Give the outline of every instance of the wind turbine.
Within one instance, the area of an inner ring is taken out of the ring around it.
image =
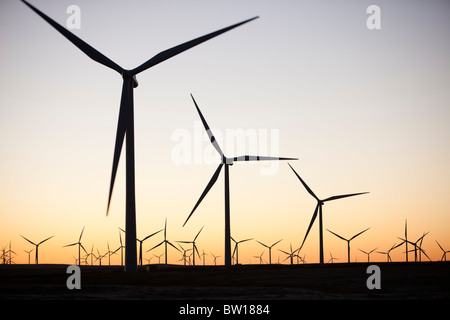
[[[267,244],[262,243],[257,240],[256,241],[260,244],[267,248],[268,248],[269,254],[269,264],[271,264],[271,251],[272,247],[273,247],[281,241],[283,240],[281,239],[279,240],[270,246],[266,245]]]
[[[332,231],[327,229],[327,231],[328,231],[336,236],[341,239],[345,241],[347,241],[348,247],[348,263],[350,263],[350,241],[352,240],[361,234],[370,229],[371,228],[368,228],[364,230],[355,235],[349,239],[347,239],[337,234]]]
[[[438,245],[443,252],[443,254],[440,261],[446,261],[446,254],[450,252],[450,250],[448,251],[444,250],[442,246],[439,244],[440,243],[436,241],[438,240],[435,240]]]
[[[125,247],[123,245],[122,238],[121,240],[121,235],[120,231],[124,231],[120,228],[119,229],[119,234],[120,246],[113,252],[117,252],[120,248],[121,254],[121,266],[123,266],[123,250]]]
[[[38,251],[39,245],[40,245],[46,241],[50,239],[55,236],[53,236],[49,237],[36,244],[36,243],[33,242],[21,235],[22,239],[23,238],[30,243],[34,245],[35,245],[35,263],[38,264]]]
[[[221,257],[219,256],[215,256],[212,252],[211,254],[214,258],[214,264],[216,267],[216,261],[218,257]]]
[[[142,265],[142,250],[143,242],[149,238],[153,236],[162,231],[164,230],[162,229],[158,231],[153,233],[154,234],[149,235],[143,239],[142,240],[138,239],[135,239],[140,243],[139,250],[139,264]]]
[[[323,230],[322,207],[325,202],[338,199],[359,195],[365,194],[369,192],[366,192],[349,194],[333,196],[329,197],[325,199],[319,199],[308,186],[292,167],[288,162],[288,164],[301,182],[310,195],[311,195],[317,200],[317,204],[310,223],[303,241],[299,249],[301,249],[316,218],[319,214],[319,239],[320,261],[321,265],[324,263],[323,242]]]
[[[387,250],[389,251],[383,252],[377,251],[377,253],[384,254],[388,255],[387,256],[387,262],[392,262],[392,260],[390,256],[390,252],[401,245],[403,243],[401,243],[397,245],[395,244],[389,249]]]
[[[374,248],[376,249],[372,249],[371,251],[367,252],[360,249],[359,250],[364,253],[367,254],[367,258],[368,258],[367,262],[370,262],[370,254],[378,248]]]
[[[230,211],[229,180],[229,166],[233,165],[233,162],[242,161],[252,161],[275,160],[298,160],[295,158],[285,158],[266,156],[251,156],[247,155],[230,158],[226,157],[222,151],[216,139],[212,133],[195,100],[191,93],[191,96],[205,129],[210,139],[210,141],[221,157],[221,162],[214,173],[212,177],[189,215],[183,225],[184,226],[188,221],[198,206],[217,180],[223,166],[225,166],[225,247],[225,266],[231,266],[231,244]]]
[[[253,238],[246,239],[238,241],[235,240],[231,237],[230,237],[233,242],[235,242],[235,247],[233,251],[233,256],[234,256],[236,252],[236,264],[240,264],[238,262],[238,246],[239,244],[253,239]]]
[[[171,48],[161,52],[137,67],[133,69],[129,70],[124,69],[82,40],[76,36],[26,1],[22,0],[25,4],[88,56],[95,61],[118,72],[123,77],[123,82],[118,123],[116,137],[111,179],[109,193],[106,215],[108,216],[113,188],[123,143],[126,134],[126,230],[127,230],[125,242],[126,251],[125,264],[125,272],[136,272],[137,268],[135,194],[134,123],[133,89],[138,86],[136,75],[170,58],[237,27],[258,18],[257,16],[197,38]]]
[[[28,255],[28,264],[30,264],[30,253],[35,249],[32,249],[28,251],[24,250],[24,253],[25,251]]]
[[[262,264],[263,262],[262,256],[264,252],[264,250],[263,250],[260,256],[253,256],[253,258],[259,258],[259,264]]]
[[[328,261],[329,264],[331,260],[331,263],[334,263],[334,260],[338,260],[338,258],[334,258],[331,253],[331,250],[330,253],[330,259]]]
[[[401,240],[410,244],[414,246],[415,260],[416,263],[417,261],[417,251],[419,251],[419,261],[421,261],[421,253],[424,253],[426,257],[430,260],[431,260],[426,253],[421,247],[423,239],[429,232],[425,232],[416,242],[412,242],[402,238],[398,238]],[[418,243],[420,240],[420,245],[418,245]]]
[[[73,245],[78,245],[78,264],[81,265],[81,248],[83,249],[86,254],[87,252],[81,243],[81,239],[84,231],[84,226],[83,228],[79,237],[79,238],[78,242],[66,245],[63,247],[75,246]]]
[[[290,264],[293,265],[293,258],[296,254],[297,251],[300,251],[301,248],[299,247],[298,249],[294,250],[292,248],[292,244],[290,244],[290,253],[287,252],[280,249],[278,250],[287,255],[286,259],[283,262],[290,258]]]
[[[166,237],[167,231],[167,219],[165,219],[164,235],[164,239],[163,241],[152,248],[148,250],[147,251],[147,252],[152,250],[158,247],[163,244],[165,245],[165,264],[167,264],[167,246],[168,244],[174,248],[178,251],[181,252],[178,248],[168,241]]]
[[[196,251],[198,256],[200,259],[200,255],[196,246],[195,243],[196,240],[203,228],[203,226],[192,241],[176,241],[180,243],[192,244],[193,258],[193,264],[195,267],[195,253]]]

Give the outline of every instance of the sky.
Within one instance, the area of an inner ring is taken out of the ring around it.
[[[299,158],[289,162],[319,198],[362,191],[370,193],[326,203],[323,208],[324,228],[348,238],[367,228],[371,228],[351,242],[351,261],[366,261],[367,256],[357,249],[383,251],[400,242],[407,219],[409,239],[414,241],[428,231],[422,246],[433,261],[443,256],[435,241],[450,251],[450,199],[450,58],[450,3],[446,1],[350,1],[236,1],[71,1],[29,0],[36,7],[65,27],[73,13],[66,10],[71,4],[80,8],[79,28],[71,31],[122,67],[132,69],[165,49],[255,16],[260,18],[208,41],[137,75],[139,85],[134,91],[137,238],[142,238],[163,228],[167,218],[167,239],[172,242],[190,240],[204,227],[196,242],[199,250],[209,254],[205,262],[213,264],[211,253],[219,257],[216,263],[223,264],[224,232],[224,172],[186,225],[182,226],[216,169],[219,159],[210,145],[189,94],[193,95],[227,156],[237,156],[245,152]],[[76,247],[62,247],[77,241],[84,226],[82,242],[86,249],[102,253],[119,247],[119,229],[125,226],[125,164],[123,151],[108,217],[106,210],[122,82],[120,75],[90,59],[20,1],[0,1],[0,187],[0,246],[15,251],[14,263],[28,263],[29,244],[21,235],[37,243],[52,235],[39,249],[39,263],[73,263],[78,253]],[[253,238],[239,246],[239,263],[259,263],[259,254],[268,262],[268,251],[254,240],[269,244],[284,239],[272,249],[272,262],[290,263],[280,251],[301,246],[316,204],[285,161],[273,163],[238,163],[230,167],[231,236],[237,240]],[[324,229],[325,262],[331,254],[341,262],[347,261],[347,244]],[[300,253],[310,263],[319,262],[318,225],[316,221]],[[144,261],[165,252],[162,247],[145,252],[163,240],[161,232],[144,242]],[[371,4],[379,6],[378,29],[369,29],[374,13],[366,11]],[[181,263],[181,254],[169,248],[168,263]],[[404,261],[404,246],[391,253],[393,261]],[[373,253],[370,261],[386,261],[386,255]],[[111,263],[120,264],[120,255],[111,257]]]

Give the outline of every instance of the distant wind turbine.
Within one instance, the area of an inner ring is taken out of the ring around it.
[[[423,239],[429,232],[425,232],[416,242],[412,242],[405,239],[399,237],[399,239],[410,244],[414,246],[415,260],[416,263],[418,259],[420,262],[421,260],[421,253],[424,253],[426,257],[430,260],[431,260],[426,253],[421,247]],[[419,253],[419,260],[418,257],[418,251]],[[417,243],[420,242],[420,244]]]
[[[81,239],[84,231],[84,226],[83,228],[79,237],[79,238],[78,242],[66,245],[63,247],[66,247],[78,245],[78,265],[81,265],[81,248],[86,254],[87,252],[81,243]]]
[[[197,234],[192,241],[176,241],[179,243],[192,244],[193,258],[193,264],[195,267],[195,253],[196,251],[198,256],[200,259],[200,255],[199,253],[196,245],[195,242],[201,231],[202,231],[203,228],[203,226]]]
[[[32,249],[28,251],[24,250],[24,253],[25,251],[28,255],[28,264],[30,264],[30,253],[35,249]]]
[[[282,250],[280,249],[278,250],[287,255],[286,259],[283,261],[285,261],[290,258],[290,263],[292,266],[293,262],[293,257],[297,254],[295,253],[300,251],[300,247],[297,249],[293,250],[292,248],[292,244],[290,244],[290,253]]]
[[[253,238],[246,239],[238,241],[234,240],[231,236],[231,239],[234,243],[235,241],[235,247],[233,251],[233,256],[237,257],[235,258],[236,260],[236,264],[239,264],[238,259],[238,245],[241,243],[252,240]]]
[[[39,245],[40,245],[46,241],[54,237],[54,236],[49,237],[36,244],[36,243],[33,242],[21,235],[22,239],[23,238],[30,243],[34,245],[35,245],[35,263],[38,264],[38,251]]]
[[[215,256],[212,252],[211,254],[214,258],[214,265],[216,265],[216,262],[217,258],[221,257],[219,256]]]
[[[329,197],[323,200],[318,198],[303,180],[298,174],[292,167],[288,162],[288,164],[301,182],[310,195],[311,195],[317,200],[317,204],[313,215],[305,236],[300,248],[302,248],[304,243],[313,224],[318,214],[319,216],[319,240],[320,260],[321,265],[324,263],[323,242],[323,232],[322,211],[322,207],[325,202],[338,199],[359,195],[365,194],[369,192],[367,192],[348,194]]]
[[[124,230],[119,227],[119,235],[120,246],[113,252],[117,252],[120,248],[121,256],[121,266],[123,266],[123,250],[125,247],[124,248],[123,243],[121,237],[121,233],[120,231],[122,231]]]
[[[347,239],[337,234],[332,231],[327,229],[327,231],[328,231],[336,236],[341,239],[345,241],[347,241],[348,249],[348,263],[350,263],[350,241],[352,240],[366,231],[370,229],[371,228],[368,228],[364,230],[355,235],[349,239]]]
[[[360,251],[366,254],[367,254],[367,262],[370,262],[370,254],[378,248],[375,248],[368,252],[364,251],[361,249],[359,249]]]
[[[261,254],[262,255],[257,256],[253,256],[253,258],[259,258],[259,264],[262,264],[263,262],[262,256],[264,253],[264,249]]]
[[[392,262],[392,260],[390,256],[390,252],[400,246],[402,243],[399,244],[395,244],[389,249],[385,252],[377,251],[375,252],[382,254],[386,254],[387,256],[387,262]]]
[[[269,264],[273,264],[271,262],[271,251],[272,247],[273,247],[281,241],[283,240],[281,239],[279,240],[270,246],[267,245],[261,242],[260,243],[257,239],[256,241],[263,246],[267,248],[268,248],[269,254]]]
[[[25,4],[88,56],[95,61],[118,72],[123,77],[123,83],[115,145],[112,171],[106,215],[108,216],[113,188],[123,143],[126,134],[126,228],[127,232],[125,242],[126,251],[125,264],[125,272],[137,272],[137,267],[135,193],[134,124],[134,112],[133,89],[138,86],[138,82],[136,78],[137,74],[202,43],[217,36],[255,19],[259,17],[252,18],[219,30],[189,41],[161,52],[137,67],[131,70],[124,69],[53,20],[26,1],[22,0]]]
[[[447,251],[443,249],[443,247],[439,244],[440,243],[436,241],[438,240],[435,240],[439,247],[443,252],[443,254],[440,261],[446,261],[446,254],[450,252],[450,250]]]
[[[221,162],[214,173],[212,177],[189,215],[183,225],[184,226],[188,221],[198,206],[217,180],[223,166],[225,166],[225,247],[225,266],[231,266],[231,238],[230,215],[229,176],[229,166],[233,165],[233,162],[242,161],[254,161],[277,160],[297,160],[297,158],[285,158],[266,156],[251,156],[247,155],[230,158],[226,157],[222,151],[216,139],[210,129],[197,104],[191,93],[191,96],[204,127],[209,137],[210,141],[221,157]]]
[[[154,233],[147,236],[141,240],[136,238],[136,239],[139,243],[139,265],[142,265],[142,259],[143,255],[142,252],[143,242],[153,236],[164,230],[165,229],[161,229],[161,230],[154,232]]]
[[[147,252],[152,250],[158,247],[163,244],[165,245],[165,264],[167,264],[167,256],[168,258],[167,251],[167,245],[169,245],[176,249],[176,250],[180,252],[180,251],[178,248],[168,241],[166,236],[167,234],[167,219],[165,220],[164,235],[164,239],[163,241],[152,248],[148,250],[147,251]]]
[[[330,253],[330,260],[329,258],[328,263],[331,263],[329,262],[334,263],[334,260],[338,260],[338,259],[333,257],[331,253],[331,250]]]

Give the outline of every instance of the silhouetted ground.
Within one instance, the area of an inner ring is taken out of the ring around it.
[[[381,289],[369,290],[365,283],[371,274],[367,273],[368,263],[335,264],[275,265],[240,265],[227,268],[223,266],[200,266],[158,265],[142,266],[137,273],[124,273],[121,266],[81,266],[81,290],[69,290],[66,285],[66,281],[71,274],[66,273],[67,265],[0,265],[0,299],[123,299],[177,300],[182,299],[195,300],[199,299],[212,300],[247,300],[348,299],[381,299],[385,300],[414,299],[450,299],[450,262],[431,262],[413,263],[371,263],[380,267],[381,273]]]

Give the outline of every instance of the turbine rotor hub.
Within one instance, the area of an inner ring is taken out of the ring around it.
[[[136,76],[131,74],[128,70],[123,70],[121,74],[123,79],[132,79],[133,81],[133,86],[135,89],[138,85],[138,82]]]

